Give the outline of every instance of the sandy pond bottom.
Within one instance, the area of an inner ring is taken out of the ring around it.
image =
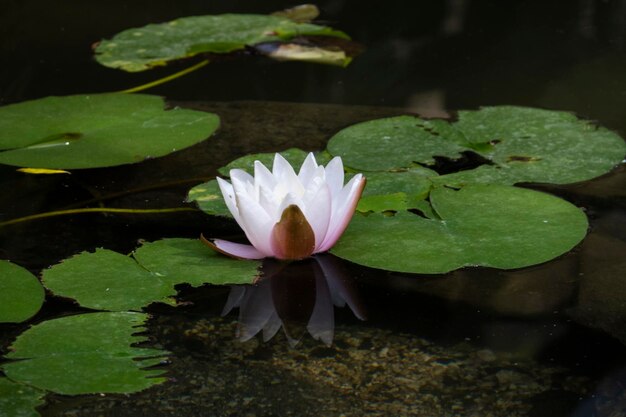
[[[615,392],[612,384],[598,386],[588,378],[574,375],[563,367],[546,365],[513,354],[478,348],[465,342],[441,346],[410,334],[359,326],[337,326],[334,345],[327,347],[306,336],[294,349],[281,334],[267,344],[255,339],[243,343],[233,338],[236,324],[231,317],[190,321],[180,314],[154,319],[159,338],[173,353],[168,369],[169,382],[140,393],[128,396],[114,395],[71,397],[53,396],[43,411],[43,415],[84,416],[361,416],[536,416],[623,416],[626,397],[625,391]]]

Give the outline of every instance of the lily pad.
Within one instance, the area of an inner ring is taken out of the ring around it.
[[[40,390],[18,383],[14,382],[7,378],[0,377],[0,415],[6,417],[39,417],[40,415],[35,409],[44,403],[42,399],[44,393]]]
[[[171,297],[176,294],[175,286],[184,282],[198,287],[204,283],[221,284],[250,284],[259,274],[259,262],[246,262],[223,257],[203,245],[199,240],[181,239],[166,239],[145,244],[136,251],[133,258],[116,252],[104,249],[97,249],[94,253],[84,252],[66,260],[43,272],[43,281],[46,287],[57,295],[75,299],[84,307],[101,310],[118,311],[139,310],[153,302],[162,302],[171,304],[175,302]]]
[[[11,347],[13,351],[6,356],[19,361],[5,363],[0,366],[9,378],[34,387],[68,395],[96,393],[129,393],[143,390],[151,386],[165,381],[162,370],[149,370],[143,369],[160,363],[166,352],[155,349],[140,348],[131,346],[146,340],[145,336],[137,336],[136,333],[142,331],[148,316],[140,313],[119,312],[82,314],[45,321],[31,328],[18,337]]]
[[[25,321],[37,313],[42,306],[45,296],[44,289],[37,278],[25,269],[8,261],[0,260],[0,322],[10,322],[15,323]]]
[[[172,286],[183,283],[187,283],[193,286],[200,286],[206,283],[218,285],[235,284],[251,284],[260,274],[259,270],[261,263],[256,261],[238,260],[226,257],[213,251],[197,240],[192,239],[171,238],[144,244],[134,252],[133,257],[144,268],[159,276],[163,280],[167,281]]]
[[[307,23],[299,23],[282,16],[270,15],[235,14],[196,16],[186,17],[159,24],[150,24],[143,27],[129,29],[119,33],[109,40],[102,40],[95,49],[96,59],[102,65],[131,72],[143,71],[153,67],[165,65],[170,61],[187,58],[206,53],[229,53],[265,42],[288,41],[299,36],[328,36],[349,39],[345,33],[328,27]]]
[[[215,114],[178,108],[166,110],[163,99],[157,96],[134,94],[112,94],[79,95],[60,97],[49,97],[0,107],[0,163],[17,166],[52,169],[73,169],[103,167],[140,162],[145,159],[162,156],[191,146],[209,137],[219,127],[219,118]]]
[[[328,150],[331,154],[341,156],[347,166],[358,170],[373,171],[397,170],[420,164],[428,165],[434,163],[434,157],[458,158],[462,152],[473,152],[485,158],[488,163],[473,169],[432,178],[435,183],[457,186],[472,183],[488,183],[511,184],[522,182],[533,182],[563,184],[588,180],[608,172],[622,161],[626,152],[626,144],[620,136],[611,131],[580,119],[570,113],[538,109],[506,106],[486,107],[477,111],[460,111],[458,121],[450,123],[442,120],[425,120],[411,116],[402,116],[369,121],[349,127],[339,132],[329,141]]]
[[[158,276],[146,270],[136,263],[131,257],[112,251],[104,249],[97,249],[94,253],[84,252],[62,262],[43,272],[42,276],[43,284],[56,295],[75,299],[80,305],[93,309],[115,311],[138,310],[153,302],[162,302],[173,304],[174,300],[170,298],[175,292],[172,286]]]
[[[195,201],[198,207],[207,214],[228,217],[232,217],[232,216],[225,203],[222,193],[216,180],[211,180],[194,187],[188,192],[187,201],[190,202]]]
[[[367,215],[356,214],[346,232],[331,252],[340,257],[365,266],[400,272],[430,274],[444,273],[466,266],[484,266],[505,269],[519,268],[548,261],[570,250],[585,237],[588,225],[586,217],[580,209],[561,199],[541,192],[509,186],[476,184],[457,190],[440,187],[430,192],[430,202],[439,219],[424,218],[409,212],[398,212],[393,217],[375,213]]]
[[[391,210],[396,211],[419,208],[422,201],[428,196],[432,186],[432,182],[427,178],[430,176],[437,176],[436,172],[423,168],[415,168],[401,172],[370,172],[366,173],[367,184],[357,207],[357,211],[364,212],[372,211],[379,212]]]

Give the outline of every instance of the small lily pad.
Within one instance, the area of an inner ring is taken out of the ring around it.
[[[6,417],[39,417],[40,415],[36,410],[37,407],[43,405],[43,400],[44,392],[26,385],[14,382],[7,378],[0,377],[0,415]]]
[[[2,364],[0,367],[10,379],[35,387],[62,394],[71,395],[95,393],[129,393],[143,390],[151,386],[165,381],[162,370],[147,370],[143,368],[158,364],[166,353],[162,350],[132,347],[147,338],[135,334],[141,332],[148,316],[140,313],[119,312],[82,314],[45,321],[32,327],[17,338],[11,347],[12,351],[6,357],[17,361]]]
[[[25,269],[8,261],[0,260],[0,322],[10,322],[15,323],[25,321],[37,313],[42,306],[45,296],[44,289],[37,278]]]
[[[515,187],[496,185],[468,185],[459,191],[440,187],[430,192],[430,201],[433,209],[440,219],[425,218],[409,212],[399,212],[392,216],[374,213],[367,215],[355,214],[349,227],[338,243],[331,251],[335,255],[365,266],[400,272],[431,274],[443,273],[467,266],[484,266],[505,269],[519,268],[548,261],[570,250],[585,237],[588,225],[586,217],[581,210],[562,199],[540,192]]]
[[[442,120],[425,120],[411,116],[401,116],[364,122],[347,128],[338,133],[329,141],[328,151],[343,158],[346,165],[354,169],[369,171],[395,170],[408,168],[416,163],[426,165],[432,164],[435,156],[456,160],[462,152],[473,152],[485,158],[487,163],[475,168],[432,178],[434,183],[458,186],[473,183],[488,183],[511,184],[523,182],[533,182],[563,184],[588,180],[608,172],[623,161],[626,150],[626,142],[614,132],[577,118],[571,113],[538,109],[506,106],[487,107],[477,111],[460,111],[458,121],[450,123]]]
[[[142,71],[157,66],[165,65],[170,61],[187,58],[206,53],[228,53],[266,42],[288,41],[298,36],[328,36],[349,39],[345,33],[328,27],[307,23],[299,23],[282,16],[272,15],[224,14],[186,17],[163,23],[147,25],[143,27],[129,29],[119,33],[109,40],[102,40],[95,49],[96,59],[102,65],[130,72]]]
[[[217,284],[251,284],[259,274],[257,262],[235,260],[220,255],[203,245],[199,240],[181,239],[165,239],[145,244],[136,251],[133,258],[110,250],[98,249],[94,253],[84,252],[66,260],[43,272],[43,283],[56,295],[76,299],[80,305],[93,309],[115,311],[139,310],[153,302],[175,303],[172,296],[176,294],[175,285],[186,283],[196,286],[206,283]]]
[[[24,167],[52,169],[73,169],[103,167],[140,162],[146,159],[162,156],[191,146],[209,137],[219,127],[219,119],[215,114],[178,108],[166,110],[163,99],[157,96],[134,94],[111,94],[78,95],[61,97],[49,97],[0,107],[0,163]]]

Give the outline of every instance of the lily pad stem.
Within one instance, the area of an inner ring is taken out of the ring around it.
[[[119,93],[133,93],[146,90],[153,87],[163,84],[183,76],[194,71],[203,67],[209,63],[209,60],[203,60],[197,64],[178,72],[154,81],[135,87],[119,91]]]

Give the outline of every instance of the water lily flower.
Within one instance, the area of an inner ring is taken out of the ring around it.
[[[271,257],[286,260],[305,259],[313,254],[329,250],[344,232],[353,214],[366,182],[362,174],[357,174],[344,186],[344,172],[341,157],[335,157],[326,166],[318,165],[312,152],[307,156],[297,175],[289,163],[277,152],[271,173],[259,160],[254,163],[254,177],[239,168],[229,171],[232,183],[217,177],[218,183],[228,208],[252,245],[241,244],[218,239],[208,242],[214,249],[235,258],[256,259]]]

